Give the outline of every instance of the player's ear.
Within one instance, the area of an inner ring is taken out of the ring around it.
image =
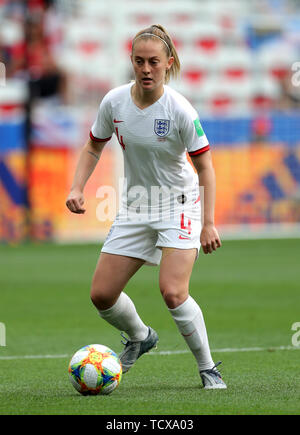
[[[175,57],[171,56],[168,61],[167,66],[167,71],[170,70],[174,62],[174,58]]]

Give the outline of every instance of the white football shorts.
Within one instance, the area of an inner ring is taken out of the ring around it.
[[[159,219],[155,220],[139,218],[140,219],[125,219],[120,216],[117,216],[109,232],[102,248],[102,252],[138,258],[144,260],[146,265],[159,265],[162,254],[161,248],[166,247],[181,249],[197,249],[197,258],[200,250],[200,234],[201,230],[200,205],[190,209],[176,212],[172,218],[167,220]]]

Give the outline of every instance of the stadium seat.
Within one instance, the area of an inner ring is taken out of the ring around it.
[[[247,16],[250,6],[248,1],[234,0],[227,0],[225,2],[218,0],[205,0],[198,3],[197,6],[197,11],[198,17],[208,17],[219,16],[220,14],[229,15],[233,17],[243,17]]]
[[[181,78],[191,86],[198,86],[210,75],[213,70],[214,65],[212,63],[209,57],[201,54],[198,54],[195,56],[194,52],[189,52],[185,51],[180,54],[180,59],[182,67]]]
[[[111,25],[111,15],[109,11],[106,3],[98,0],[87,0],[83,1],[78,1],[78,10],[77,15],[84,19],[93,20],[97,20],[97,23],[101,22],[101,25],[106,24],[107,26]]]
[[[106,78],[110,78],[112,74],[111,71],[111,65],[107,56],[106,55],[102,56],[99,55],[95,56],[90,56],[88,62],[86,55],[70,51],[66,51],[68,52],[62,53],[61,58],[59,62],[61,65],[69,74],[83,76],[97,79],[102,80]]]
[[[256,61],[259,71],[262,73],[266,72],[275,79],[280,80],[284,78],[288,75],[291,70],[291,65],[298,60],[299,60],[299,56],[297,51],[290,43],[282,42],[271,43],[263,45],[256,55]]]
[[[242,48],[238,47],[231,47],[229,48],[225,47],[221,48],[214,62],[215,67],[224,78],[231,80],[243,80],[250,75],[253,69],[253,64],[252,53],[245,47]]]
[[[262,110],[271,108],[275,106],[279,100],[281,95],[281,89],[279,84],[276,79],[271,76],[265,75],[259,75],[253,80],[252,89],[251,104],[254,110],[260,109]]]
[[[179,80],[172,80],[169,84],[172,88],[183,95],[196,109],[196,110],[200,111],[203,105],[203,102],[200,97],[201,95],[201,88],[199,87],[194,87],[192,86],[187,82],[181,79]]]
[[[183,2],[178,0],[163,1],[159,0],[145,1],[142,2],[137,0],[126,1],[126,7],[123,7],[122,11],[125,15],[125,23],[134,25],[138,24],[140,29],[148,26],[152,24],[161,24],[169,30],[171,26],[185,26],[195,21],[195,3],[191,0],[187,0]]]
[[[185,28],[186,31],[188,26],[193,25],[194,22],[196,22],[195,11],[195,6],[194,1],[187,0],[183,2],[181,1],[172,1],[172,4],[167,14],[167,21],[166,25],[169,30],[172,26],[176,28],[181,27]]]
[[[124,15],[124,25],[127,25],[130,29],[131,25],[138,25],[140,30],[153,24],[159,24],[161,21],[161,16],[164,16],[165,4],[160,2],[157,6],[152,2],[132,2],[125,6],[122,11]],[[168,9],[167,8],[165,14],[166,14]]]
[[[204,107],[206,112],[210,114],[220,114],[227,113],[233,109],[234,103],[234,99],[230,89],[223,80],[219,80],[215,77],[207,80],[201,91],[201,95],[199,95],[199,99],[202,103]]]
[[[118,36],[120,43],[120,56],[125,55],[126,57],[131,53],[132,45],[132,40],[137,33],[141,30],[141,27],[135,24],[129,27],[125,27],[119,30]]]
[[[3,121],[5,118],[5,114],[11,113],[12,110],[24,108],[24,104],[27,100],[28,96],[28,91],[26,83],[24,81],[16,79],[7,79],[5,86],[1,87],[0,98],[0,117]]]
[[[0,34],[0,41],[2,45],[10,46],[15,45],[22,42],[24,39],[24,32],[21,23],[7,19],[1,19]]]
[[[65,48],[68,50],[74,51],[81,55],[91,56],[98,55],[106,50],[110,48],[110,38],[108,32],[88,22],[80,20],[73,20],[69,22],[65,29],[65,33],[64,37],[65,43]]]
[[[221,43],[221,28],[217,25],[212,23],[206,22],[208,23],[203,23],[199,24],[197,29],[191,35],[192,43],[193,47],[207,54],[214,53],[220,47]]]
[[[204,83],[201,89],[201,94],[200,98],[205,111],[210,114],[214,115],[243,114],[247,114],[250,110],[250,104],[253,88],[252,79],[247,77],[240,81],[234,81],[225,78],[221,75],[215,74]]]

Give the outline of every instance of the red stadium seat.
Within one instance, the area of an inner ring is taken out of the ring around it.
[[[215,112],[228,112],[231,108],[233,104],[233,100],[229,95],[221,94],[216,96],[210,102],[212,110]]]
[[[294,62],[298,60],[298,54],[296,50],[291,46],[293,45],[283,42],[280,42],[272,44],[267,44],[260,49],[257,54],[255,61],[261,74],[265,74],[266,73],[270,75],[271,79],[281,80],[287,77],[291,70],[291,66]]]
[[[175,46],[176,50],[178,50],[178,51],[183,49],[184,44],[183,41],[175,36],[176,37],[172,37],[172,40]]]
[[[91,56],[102,55],[109,43],[109,35],[105,30],[99,29],[95,26],[90,25],[84,21],[78,21],[74,20],[66,26],[64,38],[65,38],[65,45],[67,49],[76,53],[80,55]]]
[[[221,79],[216,76],[213,76],[207,80],[201,88],[201,92],[199,96],[202,100],[205,111],[211,114],[226,114],[231,112],[234,108],[235,99],[231,92],[231,88]]]
[[[0,98],[0,116],[2,120],[5,120],[7,114],[9,116],[13,113],[19,113],[24,107],[24,105],[28,97],[28,92],[26,84],[24,81],[15,79],[7,79],[5,86],[1,89]]]
[[[189,85],[194,87],[197,86],[202,85],[204,81],[208,78],[213,70],[213,62],[210,57],[204,55],[199,53],[196,54],[192,51],[184,51],[180,56],[182,68],[181,78]]]
[[[271,109],[274,105],[275,104],[275,100],[265,95],[259,94],[257,94],[257,95],[253,97],[251,102],[252,104],[253,109],[256,110],[260,109],[263,110]]]
[[[281,89],[279,83],[272,77],[267,74],[263,75],[264,76],[259,76],[254,80],[252,92],[251,103],[253,109],[256,110],[260,109],[263,110],[272,108],[279,101],[281,94]]]
[[[194,85],[198,84],[203,81],[206,76],[207,72],[205,70],[196,68],[192,68],[188,69],[185,69],[182,75],[184,79],[193,85]]]
[[[83,41],[78,44],[78,49],[83,53],[89,55],[91,55],[99,50],[101,50],[102,46],[101,42],[99,41]]]
[[[275,66],[269,70],[270,74],[275,78],[279,80],[282,80],[286,78],[290,73],[290,67],[286,66]]]
[[[153,18],[154,18],[152,14],[149,14],[141,12],[140,13],[136,13],[133,18],[133,21],[137,24],[146,27],[151,25],[152,23],[153,25]]]
[[[251,79],[247,77],[241,81],[236,82],[225,78],[220,74],[215,74],[210,76],[203,84],[199,93],[199,97],[202,101],[204,110],[213,115],[245,114],[251,110],[251,106],[250,102],[252,97],[253,84]]]
[[[123,46],[126,53],[130,54],[132,50],[132,38],[128,38],[130,39],[126,39],[124,42],[124,45]]]
[[[252,54],[247,48],[234,47],[232,48],[222,48],[219,52],[217,57],[216,55],[215,64],[216,68],[224,77],[226,79],[234,81],[242,81],[249,77],[253,69],[253,65]]]
[[[229,68],[223,72],[228,79],[237,80],[242,79],[246,76],[248,72],[244,69],[241,67],[231,67],[233,68]]]
[[[195,46],[205,51],[215,51],[219,46],[219,41],[216,37],[208,35],[207,36],[203,36],[196,39],[195,42]]]
[[[220,48],[221,44],[221,28],[215,23],[203,23],[194,27],[191,31],[191,39],[193,47],[201,51],[206,54],[213,54]]]

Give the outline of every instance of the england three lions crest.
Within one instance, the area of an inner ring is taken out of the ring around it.
[[[155,119],[154,126],[154,131],[159,137],[163,137],[167,135],[169,133],[170,125],[170,120],[160,119]]]

